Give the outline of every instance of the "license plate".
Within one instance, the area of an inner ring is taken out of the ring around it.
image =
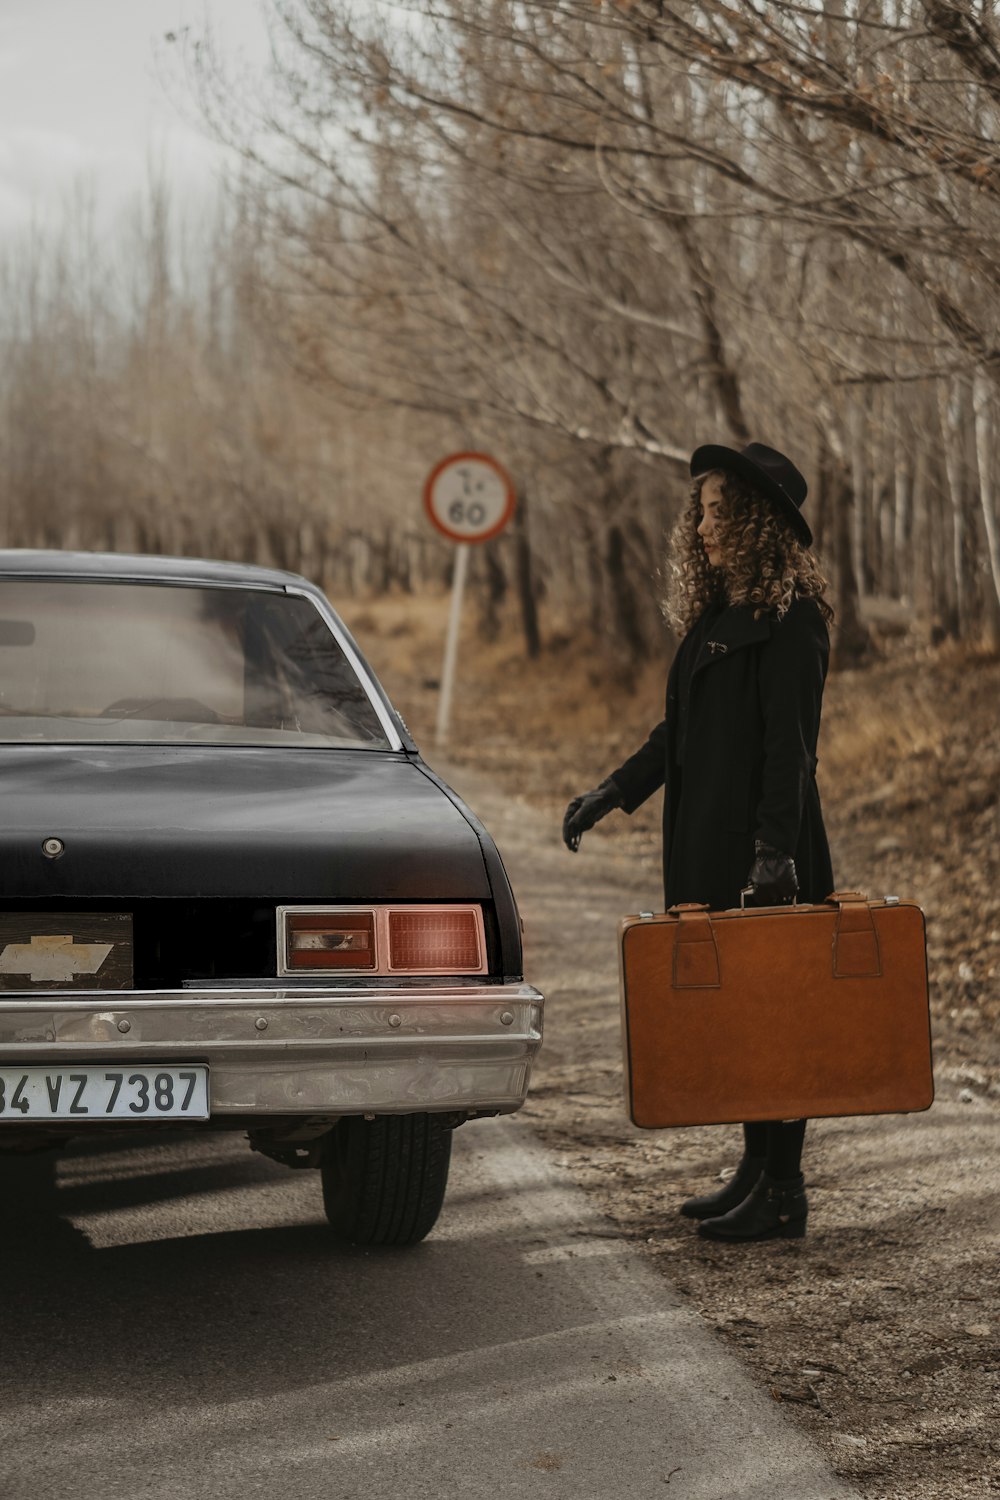
[[[122,1066],[68,1066],[35,1066],[0,1070],[0,1124],[36,1119],[75,1121],[116,1119],[120,1120],[209,1119],[208,1068],[202,1065],[170,1067]]]

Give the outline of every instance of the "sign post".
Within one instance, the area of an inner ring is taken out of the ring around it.
[[[436,730],[436,746],[442,749],[447,739],[456,662],[463,593],[468,569],[469,544],[483,542],[500,533],[510,520],[515,506],[515,494],[512,482],[505,469],[492,456],[477,452],[462,452],[447,457],[432,470],[424,486],[424,503],[430,520],[440,532],[458,545],[444,657]]]

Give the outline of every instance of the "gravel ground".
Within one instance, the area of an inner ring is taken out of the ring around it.
[[[827,687],[819,776],[838,885],[917,899],[927,916],[937,1100],[926,1114],[817,1121],[809,1126],[804,1161],[812,1215],[806,1240],[735,1247],[705,1243],[676,1209],[687,1194],[706,1189],[739,1155],[739,1135],[733,1127],[644,1132],[630,1126],[622,1104],[615,926],[619,915],[660,905],[657,797],[630,820],[617,813],[586,837],[576,858],[558,840],[562,809],[568,796],[593,784],[640,742],[662,705],[664,662],[628,674],[590,642],[559,640],[538,664],[524,664],[516,642],[465,642],[450,756],[434,754],[431,736],[445,601],[389,600],[349,612],[349,621],[427,754],[485,819],[505,855],[526,923],[526,974],[547,996],[546,1040],[526,1113],[539,1133],[625,1236],[635,1240],[787,1410],[826,1448],[837,1471],[872,1500],[958,1500],[1000,1493],[997,1235],[1000,1228],[1000,806],[1000,661],[887,640],[884,658],[865,672],[834,674]]]

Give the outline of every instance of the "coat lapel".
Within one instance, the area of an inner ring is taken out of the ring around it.
[[[692,677],[705,667],[746,646],[769,638],[771,631],[771,622],[767,614],[754,621],[752,605],[731,605],[715,621],[702,645],[692,669]]]

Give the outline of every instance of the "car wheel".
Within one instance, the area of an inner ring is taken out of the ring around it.
[[[325,1212],[337,1238],[356,1245],[414,1245],[434,1226],[442,1206],[450,1163],[452,1129],[433,1113],[378,1117],[371,1121],[353,1115],[340,1120],[327,1137],[320,1166]]]

